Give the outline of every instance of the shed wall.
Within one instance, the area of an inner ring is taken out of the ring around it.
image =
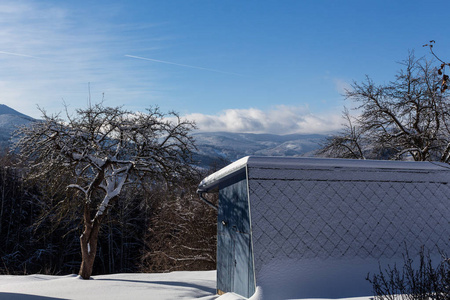
[[[402,255],[406,247],[411,254],[417,253],[423,244],[436,253],[438,249],[450,251],[450,212],[448,198],[450,194],[448,171],[386,170],[340,169],[302,169],[250,168],[249,173],[249,192],[256,280],[258,287],[266,277],[269,283],[277,282],[276,277],[282,282],[284,277],[289,278],[297,289],[291,293],[296,297],[341,297],[371,295],[372,288],[364,279],[368,272],[378,272],[378,262],[402,262]]]

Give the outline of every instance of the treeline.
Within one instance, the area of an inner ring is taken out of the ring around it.
[[[196,185],[207,174],[203,173],[176,186],[168,186],[162,182],[149,181],[141,186],[127,187],[109,213],[101,230],[93,274],[100,274],[130,272],[161,272],[179,270],[204,270],[215,269],[216,237],[216,212],[200,201],[196,193]],[[42,181],[24,180],[24,166],[18,166],[13,155],[3,154],[0,159],[0,274],[70,274],[78,272],[81,260],[80,237],[82,230],[82,207],[72,198],[77,196],[65,190],[69,179],[62,177],[57,180]]]

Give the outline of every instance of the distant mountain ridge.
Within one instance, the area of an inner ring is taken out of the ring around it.
[[[29,123],[35,121],[35,119],[19,112],[15,110],[4,104],[0,104],[0,148],[5,149],[9,148],[11,138],[13,133],[18,127]]]
[[[0,104],[0,115],[8,115],[15,116],[31,120],[35,120],[34,119],[13,109],[8,106],[4,104]]]
[[[197,150],[194,156],[195,160],[198,161],[200,166],[207,167],[218,164],[221,166],[245,156],[251,155],[270,156],[313,156],[315,151],[320,147],[320,143],[327,137],[325,135],[315,134],[292,134],[286,135],[264,134],[241,133],[221,132],[194,132],[192,134],[196,141]],[[5,148],[9,146],[11,135],[17,127],[37,120],[0,103],[0,147]]]
[[[264,134],[241,133],[219,132],[198,132],[193,134],[198,148],[197,154],[202,162],[210,161],[219,158],[225,161],[234,161],[242,157],[250,155],[271,156],[314,156],[314,154],[326,137],[326,135],[314,134],[292,134],[286,135]]]

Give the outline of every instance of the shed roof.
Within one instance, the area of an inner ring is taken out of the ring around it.
[[[309,169],[337,169],[346,168],[362,170],[372,170],[376,169],[398,171],[412,170],[433,171],[449,171],[450,167],[448,164],[437,162],[394,161],[372,160],[339,159],[323,158],[286,157],[251,156],[248,156],[238,160],[203,179],[198,186],[198,191],[203,192],[207,192],[213,190],[223,181],[243,171],[247,168],[259,168],[282,169],[291,170],[308,168]]]

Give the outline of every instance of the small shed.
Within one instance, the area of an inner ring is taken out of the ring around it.
[[[449,165],[435,162],[403,162],[309,158],[257,157],[249,156],[237,161],[202,180],[198,188],[199,194],[219,192],[217,246],[217,288],[219,293],[231,291],[249,298],[255,291],[257,285],[262,288],[265,299],[306,298],[333,298],[372,295],[372,287],[365,279],[368,272],[375,273],[379,271],[379,263],[403,265],[403,253],[407,250],[414,257],[423,245],[439,260],[440,251],[450,251],[450,172]]]

